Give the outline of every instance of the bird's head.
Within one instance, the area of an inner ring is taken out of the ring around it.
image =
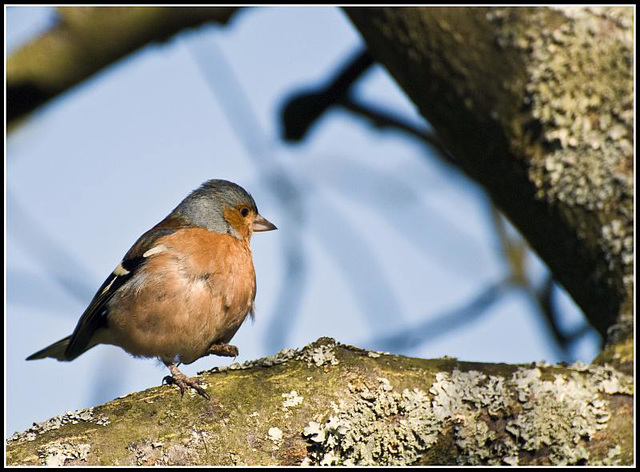
[[[249,240],[254,231],[269,231],[277,229],[276,226],[260,215],[253,197],[240,186],[230,181],[215,179],[204,183],[181,202],[172,214],[194,225],[219,233],[228,233],[239,239]]]

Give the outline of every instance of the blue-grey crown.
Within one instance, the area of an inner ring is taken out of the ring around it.
[[[215,179],[205,182],[182,201],[174,211],[177,215],[195,225],[220,233],[232,232],[223,214],[225,208],[234,208],[242,204],[248,205],[257,213],[257,207],[252,196],[240,186],[227,180]]]

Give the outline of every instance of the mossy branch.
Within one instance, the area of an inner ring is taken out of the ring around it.
[[[122,397],[100,406],[56,417],[11,437],[7,443],[7,465],[153,465],[380,464],[631,464],[633,460],[633,378],[606,365],[551,366],[547,364],[515,365],[460,362],[454,359],[426,360],[367,351],[322,338],[303,349],[282,351],[273,357],[202,373],[212,397],[209,402],[194,394],[181,398],[174,386],[160,386]]]
[[[183,29],[198,26],[206,22],[227,23],[238,8],[147,7],[60,7],[57,11],[57,21],[52,28],[14,52],[8,57],[6,74],[7,100],[7,119],[9,124],[25,114],[128,54],[153,41],[164,41]]]
[[[433,126],[447,149],[451,151],[462,169],[484,186],[494,201],[515,224],[585,313],[591,324],[613,343],[633,336],[633,225],[634,217],[633,194],[633,11],[632,7],[568,8],[345,8],[347,14],[361,32],[371,53],[382,63]]]

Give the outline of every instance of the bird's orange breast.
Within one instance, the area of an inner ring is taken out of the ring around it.
[[[248,241],[240,240],[228,234],[220,234],[199,228],[184,228],[155,240],[154,251],[130,283],[125,284],[110,304],[109,325],[113,344],[119,345],[132,354],[145,357],[159,357],[164,360],[190,363],[204,355],[211,344],[230,341],[248,314],[252,313],[256,289],[255,273]]]

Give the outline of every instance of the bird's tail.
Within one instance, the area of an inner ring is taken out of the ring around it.
[[[39,351],[33,354],[26,358],[26,360],[33,360],[46,358],[48,357],[56,359],[60,361],[66,361],[73,360],[65,357],[65,352],[71,338],[71,336],[68,336]]]

